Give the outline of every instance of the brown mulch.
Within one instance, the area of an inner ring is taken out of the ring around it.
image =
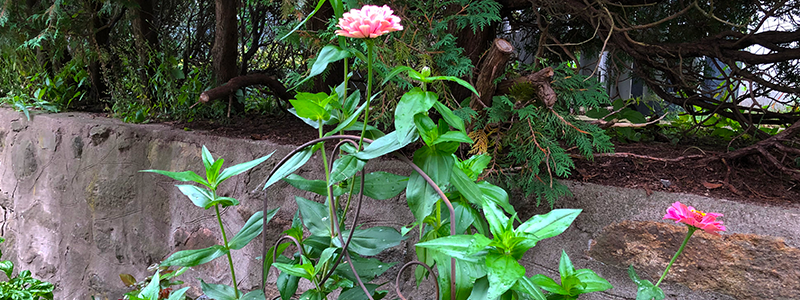
[[[587,182],[622,187],[644,189],[648,194],[657,191],[688,193],[718,198],[781,206],[800,203],[800,183],[791,181],[775,170],[765,170],[757,160],[746,160],[724,163],[718,160],[705,164],[699,164],[700,158],[688,158],[674,162],[636,157],[600,156],[591,161],[581,158],[574,159],[576,167],[570,179]],[[245,138],[257,140],[267,140],[284,145],[299,145],[317,137],[318,131],[290,114],[282,116],[273,116],[253,115],[233,117],[224,121],[206,120],[190,122],[172,122],[166,123],[177,128],[205,132],[209,134],[237,138]],[[722,151],[707,146],[673,145],[666,143],[649,142],[638,144],[616,144],[616,153],[629,153],[661,159],[672,159],[684,156],[708,156]]]

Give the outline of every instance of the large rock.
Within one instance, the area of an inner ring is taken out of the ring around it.
[[[787,246],[782,238],[749,234],[727,234],[717,236],[700,231],[696,231],[666,277],[665,282],[675,282],[697,290],[714,290],[743,300],[770,299],[798,299],[800,295],[800,249]],[[606,264],[612,265],[623,269],[632,264],[641,276],[656,282],[685,237],[687,230],[687,226],[648,221],[625,221],[608,225],[593,242],[589,251],[590,256]]]

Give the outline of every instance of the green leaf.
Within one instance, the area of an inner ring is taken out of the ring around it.
[[[330,236],[331,230],[328,210],[326,205],[297,196],[295,198],[302,217],[303,223],[312,235],[323,236]]]
[[[329,112],[319,105],[309,100],[289,100],[295,110],[298,117],[305,118],[309,119],[313,121],[323,121],[328,120],[330,116]]]
[[[231,167],[227,168],[221,172],[219,177],[217,180],[217,184],[231,177],[242,173],[260,164],[270,158],[274,151],[273,152],[263,157],[247,162],[235,165]]]
[[[230,240],[228,245],[230,249],[238,250],[242,248],[263,231],[263,211],[258,211],[252,215],[236,235]],[[269,211],[268,210],[267,223],[272,219],[279,209],[276,208]]]
[[[403,95],[399,101],[395,109],[395,130],[401,134],[397,137],[399,141],[409,133],[414,128],[414,116],[418,113],[427,112],[437,102],[438,96],[436,93],[424,91],[416,87],[410,91]]]
[[[324,249],[316,265],[316,268],[322,268],[325,263],[327,263],[336,252],[339,248],[334,247],[331,247]],[[319,269],[314,272],[316,273],[321,270],[319,270]]]
[[[389,248],[399,245],[401,241],[405,239],[395,228],[389,227],[379,226],[365,229],[356,229],[349,245],[348,250],[352,251],[363,256],[374,256]],[[344,240],[348,236],[350,235],[350,230],[346,230],[341,233]],[[334,238],[333,241],[335,246],[342,247],[342,246],[338,238]]]
[[[416,126],[421,137],[426,144],[426,145],[431,146],[435,143],[433,142],[438,139],[439,135],[439,131],[437,126],[430,117],[423,113],[419,113],[414,116],[414,123]]]
[[[566,278],[571,277],[575,273],[575,269],[573,265],[566,252],[562,250],[561,256],[559,264],[559,272],[561,277],[562,285]],[[570,290],[566,286],[565,289]]]
[[[359,276],[363,282],[369,282],[384,273],[398,262],[392,262],[386,263],[374,258],[364,258],[357,255],[351,255],[351,259],[353,263],[353,267],[357,270]],[[357,281],[350,267],[346,261],[343,261],[336,269],[336,273],[354,282]]]
[[[640,279],[636,273],[634,269],[633,265],[630,265],[628,272],[629,276],[633,282],[637,284],[637,293],[636,300],[661,300],[665,299],[665,295],[662,290],[658,287],[653,285],[649,280]]]
[[[206,209],[214,206],[220,203],[223,207],[234,206],[239,204],[239,201],[237,199],[229,197],[217,197],[216,199],[208,204],[207,205]]]
[[[560,234],[569,227],[582,210],[580,209],[555,209],[544,215],[536,215],[518,227],[516,231],[533,235],[539,240],[549,238]]]
[[[459,131],[450,131],[441,135],[435,140],[433,144],[438,144],[444,142],[452,142],[467,143],[471,144],[474,142],[466,133]]]
[[[320,9],[326,1],[324,0],[320,0],[314,10],[310,13],[309,13],[307,17],[295,27],[288,33],[279,39],[278,41],[281,41],[293,33],[301,27],[309,20],[313,17],[316,12],[320,10]]]
[[[338,299],[345,300],[370,300],[367,296],[359,286],[343,290]],[[381,299],[386,295],[386,291],[375,291],[381,285],[369,283],[364,283],[367,290],[372,296],[374,300]]]
[[[435,102],[433,107],[437,110],[446,122],[451,126],[462,132],[465,132],[464,120],[454,114],[450,108],[438,101]]]
[[[160,277],[157,271],[152,277],[151,281],[139,293],[138,297],[146,299],[157,300],[159,299],[160,283]]]
[[[500,296],[514,286],[518,280],[524,277],[525,273],[525,268],[522,266],[511,256],[498,253],[489,253],[486,258],[486,265],[488,269],[489,290],[487,293],[487,299],[495,299]]]
[[[298,288],[298,284],[301,277],[292,276],[287,273],[281,273],[278,277],[277,282],[276,280],[276,285],[280,293],[282,300],[288,300],[294,295]]]
[[[287,182],[294,187],[298,189],[315,193],[323,196],[327,196],[327,186],[324,180],[309,180],[295,174],[289,174],[286,178],[282,179]],[[336,196],[342,195],[344,192],[338,185],[334,185],[332,188],[333,195]]]
[[[483,199],[488,202],[494,203],[503,209],[506,213],[513,215],[515,212],[514,208],[509,202],[509,198],[507,192],[502,188],[498,186],[492,184],[486,181],[478,182],[478,187],[483,195]]]
[[[159,170],[141,170],[138,172],[148,172],[160,174],[171,178],[175,180],[186,182],[191,181],[202,184],[206,186],[210,186],[208,182],[200,176],[192,171],[174,172]]]
[[[448,256],[454,257],[460,260],[475,262],[479,262],[483,260],[484,257],[476,254],[484,250],[491,242],[491,240],[480,234],[476,234],[472,235],[454,235],[442,237],[433,240],[417,243],[415,247],[420,247],[438,251]]]
[[[210,152],[204,144],[202,147],[201,153],[202,161],[203,161],[205,170],[210,170],[215,161],[214,161],[213,157]]]
[[[367,103],[366,102],[363,104],[345,120],[340,122],[334,129],[329,132],[324,135],[329,136],[337,133],[348,128],[355,123],[357,119],[366,107]],[[356,92],[352,95],[358,95]]]
[[[487,277],[482,277],[475,282],[472,292],[467,300],[486,300],[489,287],[489,283]]]
[[[364,195],[375,200],[387,200],[395,197],[405,190],[408,183],[408,177],[381,171],[366,174],[364,181]],[[360,187],[360,177],[354,177],[354,193],[357,193]]]
[[[385,84],[396,76],[404,71],[414,71],[413,69],[407,66],[397,66],[384,76],[384,80],[381,82],[381,86]]]
[[[529,278],[522,276],[512,288],[513,289],[531,296],[534,300],[547,300],[546,296],[541,292],[540,287],[536,284]]]
[[[363,160],[368,160],[382,156],[400,149],[417,140],[419,136],[416,131],[411,131],[405,132],[403,136],[398,136],[398,131],[394,131],[375,140],[361,151],[355,154],[356,157]]]
[[[299,300],[322,300],[324,296],[322,292],[315,289],[311,289],[306,291],[299,297]]]
[[[170,294],[167,300],[184,300],[185,298],[185,294],[187,290],[191,287],[185,287],[174,291]],[[257,298],[256,299],[248,298],[251,300],[256,300]]]
[[[337,46],[333,45],[328,45],[322,48],[315,61],[309,71],[309,75],[299,82],[293,87],[289,90],[297,89],[296,88],[311,78],[324,72],[327,67],[330,63],[338,61],[351,56],[349,50],[344,50]]]
[[[188,197],[192,201],[195,206],[200,207],[206,209],[213,206],[212,201],[212,196],[211,192],[205,189],[196,186],[190,185],[176,185],[182,193]]]
[[[7,278],[12,278],[12,277],[14,266],[13,262],[12,262],[8,260],[3,260],[5,261],[0,261],[0,271],[3,271],[7,276]]]
[[[490,230],[495,239],[502,236],[507,231],[506,229],[509,219],[497,206],[492,203],[483,203],[482,207],[486,219],[489,225]]]
[[[294,156],[287,161],[277,170],[273,174],[268,180],[263,189],[265,189],[293,172],[298,169],[302,166],[309,160],[313,153],[314,148],[310,146],[305,149],[301,151],[294,154]]]
[[[450,181],[453,185],[461,194],[465,198],[470,202],[474,204],[479,206],[483,204],[484,200],[483,194],[477,184],[466,175],[461,169],[454,165]]]
[[[308,267],[314,268],[312,267],[310,262],[307,264],[291,264],[277,263],[277,262],[272,265],[281,271],[293,276],[304,278],[310,280],[313,276],[312,272],[309,271]]]
[[[546,276],[541,274],[537,274],[532,277],[531,281],[543,289],[551,293],[563,295],[569,295],[569,292],[560,285],[550,278]]]
[[[241,297],[240,300],[264,300],[267,298],[266,297],[263,291],[259,289],[258,289],[250,292],[249,292]]]
[[[228,253],[230,251],[221,245],[215,245],[204,249],[177,251],[161,263],[161,266],[174,266],[191,267],[207,263],[215,259]]]
[[[201,278],[200,280],[201,284],[201,288],[204,294],[210,298],[216,300],[237,300],[235,290],[231,287],[226,285],[220,284],[209,284],[205,283]]]
[[[452,154],[437,148],[423,146],[414,153],[413,159],[414,163],[432,179],[440,188],[446,189],[449,184],[455,161]],[[425,217],[431,213],[433,206],[440,197],[433,187],[428,184],[418,173],[414,172],[410,175],[406,191],[406,200],[411,210],[417,221],[423,222]]]
[[[346,155],[334,161],[332,168],[330,172],[330,180],[328,184],[329,186],[339,182],[346,179],[353,177],[355,174],[363,169],[366,163],[365,161],[361,160],[356,157],[352,155]]]
[[[585,286],[579,291],[582,293],[588,293],[592,292],[605,291],[614,287],[605,279],[596,274],[593,270],[587,269],[578,269],[573,275]]]
[[[457,77],[451,76],[435,76],[431,77],[426,78],[431,81],[436,80],[444,80],[456,82],[469,90],[475,94],[475,95],[480,96],[476,89],[470,84],[467,82]]]
[[[219,173],[220,170],[224,162],[224,159],[220,158],[215,161],[214,162],[211,167],[211,168],[206,170],[208,183],[215,187],[219,182],[217,180]]]

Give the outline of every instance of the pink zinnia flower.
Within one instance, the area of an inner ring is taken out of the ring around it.
[[[339,23],[337,26],[341,29],[334,31],[337,35],[354,38],[375,38],[384,34],[395,31],[403,30],[403,27],[400,23],[400,18],[394,15],[392,9],[385,5],[381,7],[372,5],[364,5],[360,10],[356,9],[352,9],[348,12],[344,13],[342,18],[339,19]]]
[[[697,210],[691,206],[687,206],[679,202],[675,202],[672,206],[667,209],[667,212],[663,219],[667,219],[674,220],[678,223],[682,223],[705,231],[712,234],[719,235],[718,232],[727,230],[721,221],[716,221],[716,218],[722,216],[722,214],[716,213],[707,213]]]

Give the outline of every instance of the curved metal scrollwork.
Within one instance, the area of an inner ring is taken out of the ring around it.
[[[334,224],[334,228],[342,246],[342,254],[337,257],[331,271],[323,278],[322,282],[326,281],[332,274],[343,258],[347,261],[360,287],[370,300],[374,300],[355,269],[349,254],[347,250],[355,230],[351,230],[346,240],[343,239],[337,216],[335,212],[331,217]],[[358,142],[362,137],[351,135],[334,135],[313,140],[303,144],[286,155],[271,171],[267,178],[272,177],[276,171],[297,153],[308,147],[324,141],[333,140],[339,140],[333,150],[333,154],[344,144],[349,143],[358,148]],[[406,157],[396,152],[395,156],[408,165],[424,179],[437,193],[445,203],[450,213],[450,229],[451,235],[455,235],[455,216],[454,207],[444,193],[427,174]],[[361,182],[351,228],[356,228],[363,198],[364,180],[366,172],[362,169]],[[400,292],[399,281],[400,275],[404,269],[412,265],[420,265],[424,267],[433,275],[431,268],[420,261],[412,261],[405,264],[398,273],[396,280],[396,292],[401,299],[405,299]],[[284,236],[277,241],[273,256],[273,262],[278,257],[277,246],[285,239],[291,239],[302,253],[302,246],[295,238],[288,236]],[[263,223],[262,246],[262,259],[266,260],[267,254],[266,228],[267,222],[266,217]],[[455,290],[456,263],[455,258],[451,258],[451,291]],[[261,291],[265,291],[265,285],[269,270],[262,270]],[[268,199],[266,196],[263,203],[263,212],[268,210]],[[436,285],[437,300],[439,296],[438,280],[433,279]],[[329,205],[334,206],[333,197],[326,197],[330,201]],[[332,187],[328,185],[328,194],[332,194]],[[372,140],[364,138],[365,142],[372,144]],[[330,161],[331,166],[335,155],[332,155]],[[455,299],[455,293],[451,293],[451,299]]]

